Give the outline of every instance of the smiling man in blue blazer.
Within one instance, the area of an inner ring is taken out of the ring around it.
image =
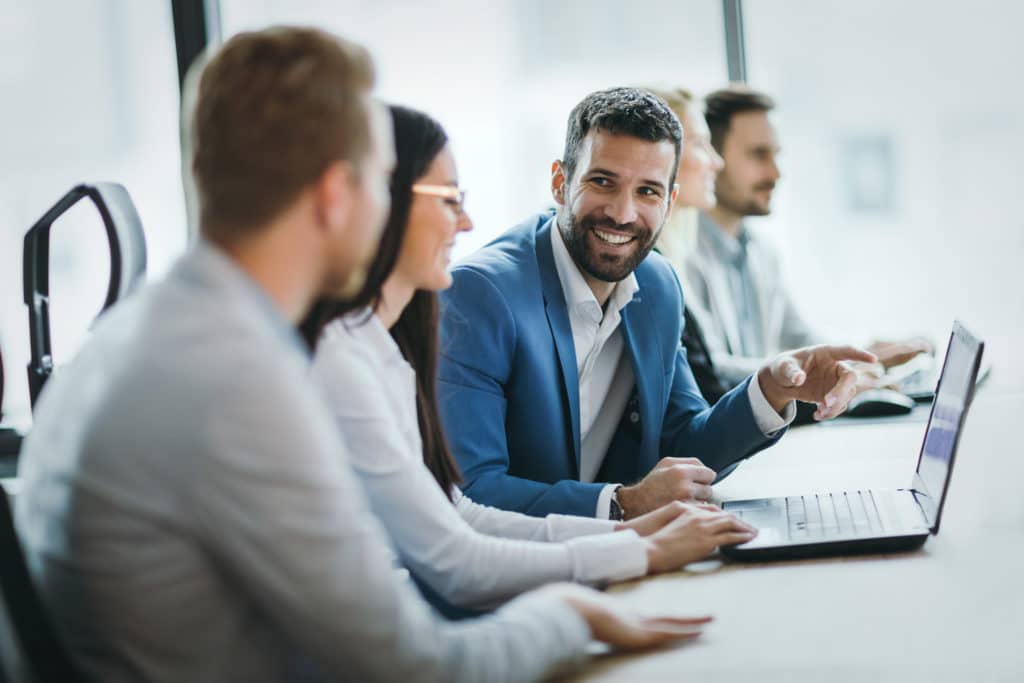
[[[811,347],[777,357],[709,408],[698,389],[680,344],[683,298],[672,268],[652,249],[677,193],[675,179],[682,143],[680,122],[663,101],[639,88],[618,88],[589,94],[570,114],[564,157],[552,165],[551,190],[558,209],[528,218],[453,269],[454,286],[442,295],[438,400],[447,437],[463,472],[465,492],[477,502],[536,515],[560,513],[618,519],[638,516],[673,500],[709,500],[715,471],[728,466],[775,442],[795,415],[794,399],[818,403],[819,420],[841,413],[861,379],[847,360],[872,361],[871,354],[848,347]]]

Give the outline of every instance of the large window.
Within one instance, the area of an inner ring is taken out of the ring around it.
[[[469,189],[467,206],[477,229],[459,238],[454,255],[468,253],[527,216],[551,204],[548,182],[551,161],[561,156],[567,117],[573,105],[589,91],[617,85],[681,85],[702,93],[726,81],[724,38],[721,4],[718,0],[688,1],[658,0],[634,6],[615,0],[549,2],[542,0],[499,0],[487,3],[460,1],[415,3],[402,0],[316,2],[305,0],[284,3],[267,0],[221,0],[221,20],[225,38],[241,30],[259,28],[279,22],[316,25],[366,45],[374,54],[380,74],[378,93],[383,99],[426,110],[448,129],[463,185]]]
[[[1015,85],[1024,50],[1014,31],[1024,18],[1024,7],[1009,0],[987,0],[938,8],[931,2],[749,0],[743,5],[748,77],[752,85],[773,95],[783,151],[774,214],[750,223],[782,246],[791,285],[808,318],[839,339],[922,332],[942,340],[952,317],[961,316],[991,338],[1014,333],[1024,315],[1019,259],[1024,252],[1024,219],[1015,204],[1016,160],[1024,154],[1024,95]],[[590,90],[621,84],[680,85],[702,94],[726,82],[722,2],[654,0],[640,7],[607,0],[550,3],[539,0],[412,2],[351,0],[219,0],[222,36],[278,23],[309,23],[351,38],[370,47],[379,68],[381,98],[423,109],[442,121],[450,135],[477,230],[459,240],[456,257],[470,252],[522,218],[549,205],[549,163],[560,155],[570,107]],[[8,376],[7,412],[26,413],[27,325],[21,297],[21,235],[52,203],[78,181],[111,180],[124,183],[136,202],[148,235],[150,278],[159,277],[186,243],[180,169],[177,85],[170,3],[99,0],[88,3],[0,1],[0,86],[4,93],[0,155],[0,335]],[[107,261],[96,217],[83,205],[55,226],[52,269],[53,339],[58,362],[76,350],[102,300]]]
[[[77,182],[106,179],[124,184],[134,199],[146,229],[150,277],[161,275],[185,244],[185,220],[180,171],[177,80],[170,3],[99,0],[83,3],[41,0],[31,3],[0,0],[0,89],[3,93],[3,110],[0,119],[0,285],[0,336],[8,378],[4,409],[19,422],[26,420],[28,403],[25,369],[28,359],[27,311],[22,302],[21,261],[23,233],[59,198]],[[66,360],[85,337],[90,322],[102,303],[108,271],[105,241],[95,210],[84,202],[54,225],[51,266],[52,333],[56,361]]]
[[[790,278],[809,318],[841,334],[854,337],[924,331],[943,342],[955,315],[992,339],[1017,332],[1024,317],[1022,258],[1024,254],[1024,214],[1017,205],[1020,159],[1024,153],[1024,93],[1018,85],[1024,52],[1018,33],[1024,18],[1024,5],[1006,0],[939,4],[925,0],[890,2],[883,0],[792,2],[749,1],[744,4],[748,75],[751,84],[776,96],[779,107],[776,116],[783,152],[774,215],[754,223],[784,246]]]

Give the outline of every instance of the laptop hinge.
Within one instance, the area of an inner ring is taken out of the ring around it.
[[[909,489],[921,510],[929,529],[930,533],[934,535],[937,532],[936,523],[938,503],[935,498],[929,495],[923,486],[916,485]],[[915,480],[920,479],[915,474]],[[915,485],[920,482],[915,481]]]

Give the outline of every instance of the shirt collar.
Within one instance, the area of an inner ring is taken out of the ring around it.
[[[569,253],[560,232],[556,216],[550,229],[555,266],[569,310],[575,309],[596,310],[598,315],[596,322],[601,320],[601,307],[579,269]],[[608,310],[621,311],[633,298],[640,289],[634,272],[616,284],[608,301]]]
[[[262,287],[255,282],[240,266],[217,246],[205,240],[199,240],[188,257],[191,266],[249,302],[279,339],[287,346],[296,351],[307,361],[311,359],[311,353],[296,329],[284,316]]]
[[[733,237],[720,228],[708,214],[701,212],[699,220],[699,229],[706,237],[722,261],[738,266],[746,259],[746,249],[750,239],[748,231],[742,224],[737,237]]]
[[[368,307],[360,310],[351,312],[329,323],[324,329],[323,338],[327,340],[334,338],[352,338],[360,342],[362,347],[371,354],[383,365],[389,365],[397,362],[406,363],[400,349],[381,319]]]

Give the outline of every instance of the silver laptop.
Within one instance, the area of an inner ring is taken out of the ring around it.
[[[737,560],[763,560],[869,552],[890,552],[917,548],[932,534],[937,533],[961,431],[974,393],[984,345],[958,322],[954,322],[911,489],[865,490],[812,493],[808,495],[725,502],[722,507],[758,529],[759,535],[749,543],[721,548],[722,554]]]

